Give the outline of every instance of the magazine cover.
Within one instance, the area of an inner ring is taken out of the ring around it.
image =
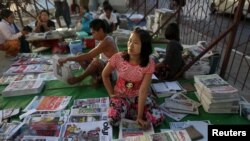
[[[170,82],[167,81],[163,82],[153,83],[152,82],[151,87],[153,91],[157,96],[158,97],[168,97],[174,95],[172,94],[181,93],[186,93],[186,89],[185,91],[181,86],[178,81],[174,81]]]
[[[138,136],[148,134],[146,135],[153,134],[154,132],[154,131],[152,123],[151,123],[149,128],[146,130],[142,129],[135,121],[126,119],[122,119],[119,126],[119,139],[128,137],[133,136]]]
[[[37,122],[36,124],[25,124],[20,128],[18,132],[14,137],[14,138],[18,140],[22,138],[24,136],[41,136],[56,137],[60,137],[60,133],[62,129],[62,124],[57,124],[57,122],[54,123],[51,121],[51,123],[49,124]],[[52,120],[54,119],[46,119],[48,120]]]
[[[39,111],[55,111],[65,109],[69,102],[70,102],[71,96],[44,96],[42,100],[40,102],[37,108],[35,108]]]
[[[1,127],[0,125],[0,132],[1,130],[0,135],[0,139],[1,141],[4,140],[12,140],[12,136],[25,124],[22,122],[14,121],[10,123],[0,123]]]
[[[71,96],[35,96],[31,102],[25,107],[23,111],[27,113],[25,113],[19,116],[20,119],[24,119],[23,118],[38,111],[57,111],[65,109],[69,102],[70,102],[71,98]]]
[[[2,76],[0,79],[0,85],[6,85],[10,83],[11,82],[15,81],[19,81],[23,79],[24,75],[20,74],[16,75],[10,76]]]
[[[102,97],[100,98],[94,98],[78,99],[74,100],[74,102],[72,108],[108,108],[109,106],[109,97]]]
[[[25,136],[20,140],[23,141],[59,141],[62,139],[59,137],[55,137],[41,136]]]
[[[83,140],[100,141],[111,141],[112,139],[112,126],[109,125],[108,121],[98,121],[94,122],[76,123],[68,123],[66,124],[63,132],[62,137],[67,138],[74,140],[85,141]]]
[[[53,71],[52,66],[53,65],[45,64],[33,64],[31,65],[27,65],[27,67],[24,71],[23,73],[27,74],[30,73],[37,73],[52,72]]]
[[[71,109],[71,111],[70,115],[78,115],[93,114],[103,114],[107,113],[107,108],[78,108],[76,109]]]
[[[67,116],[63,116],[49,115],[37,115],[35,116],[30,116],[25,119],[24,122],[28,124],[28,125],[39,124],[65,124],[67,122],[68,118]]]
[[[12,64],[12,66],[29,65],[32,64],[50,64],[50,63],[47,58],[43,58],[39,57],[40,58],[36,57],[38,58],[21,58]]]
[[[97,121],[106,120],[108,119],[107,114],[87,114],[85,115],[71,115],[69,118],[69,122],[79,123],[86,122],[90,122]]]
[[[62,110],[58,111],[37,111],[33,114],[29,116],[39,116],[44,115],[57,116],[61,117],[62,116],[69,116],[70,114],[70,110]]]
[[[3,73],[4,76],[15,75],[19,74],[23,74],[25,70],[27,67],[27,65],[22,65],[20,66],[11,66],[7,71]]]

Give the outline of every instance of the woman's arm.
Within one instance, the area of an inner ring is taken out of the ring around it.
[[[33,31],[37,32],[41,32],[40,29],[42,25],[42,23],[40,19],[40,15],[39,17],[38,15],[37,20],[35,24],[35,30]]]
[[[143,127],[143,128],[147,128],[148,126],[148,122],[143,120],[144,114],[143,116],[144,112],[144,108],[146,99],[148,95],[148,93],[149,87],[151,83],[151,79],[152,75],[151,73],[146,73],[144,77],[141,85],[139,91],[138,107],[137,123]]]
[[[15,34],[12,34],[8,27],[2,24],[1,28],[0,26],[0,31],[4,37],[8,40],[18,39],[20,37],[25,34],[23,31],[19,32]]]
[[[113,97],[114,95],[114,89],[112,85],[110,80],[110,76],[113,70],[113,67],[108,63],[104,69],[102,73],[102,75],[103,83],[110,97]]]
[[[109,43],[108,42],[110,41],[106,40],[101,41],[95,48],[94,48],[87,53],[84,53],[78,56],[71,57],[59,59],[59,61],[58,61],[60,65],[61,65],[68,61],[74,61],[79,62],[87,60],[90,60],[102,53],[109,47]]]

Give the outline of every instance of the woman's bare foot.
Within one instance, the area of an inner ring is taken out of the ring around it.
[[[93,77],[92,83],[93,87],[98,87],[100,83],[101,84],[102,83],[102,79],[101,76],[97,76]]]
[[[83,80],[78,77],[73,77],[71,78],[70,78],[66,81],[71,85],[73,85],[78,83],[82,81]]]

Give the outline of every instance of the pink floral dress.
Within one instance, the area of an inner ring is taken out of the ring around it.
[[[118,78],[116,82],[116,84],[114,88],[114,94],[118,96],[119,97],[115,97],[111,98],[110,107],[108,111],[108,115],[110,123],[113,125],[119,125],[121,118],[126,118],[135,120],[137,116],[138,102],[138,96],[140,87],[145,74],[151,74],[153,73],[155,68],[155,64],[153,60],[151,58],[149,63],[146,67],[142,67],[139,65],[133,65],[128,62],[122,58],[122,53],[117,53],[110,58],[109,62],[112,67],[117,71]],[[159,125],[164,119],[164,117],[161,111],[158,107],[153,99],[149,95],[147,98],[144,109],[145,121],[146,119],[150,121],[155,125]]]

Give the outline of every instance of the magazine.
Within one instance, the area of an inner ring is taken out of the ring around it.
[[[75,109],[71,109],[71,111],[70,115],[79,115],[94,114],[106,114],[107,112],[107,108],[77,108]]]
[[[78,99],[74,100],[73,107],[72,105],[73,110],[75,108],[108,108],[109,106],[109,97],[102,97],[100,98],[94,98]]]
[[[23,74],[38,73],[48,72],[53,70],[52,67],[52,65],[44,64],[33,64],[29,65],[24,65],[16,66],[12,66],[5,72],[2,74],[6,76],[11,75]]]
[[[0,85],[7,85],[12,82],[17,81],[29,80],[33,80],[38,79],[38,76],[40,75],[34,74],[19,74],[15,75],[7,76],[2,76],[0,79]]]
[[[63,131],[62,132],[62,137],[67,138],[74,140],[82,140],[80,141],[86,140],[101,141],[111,141],[112,139],[112,126],[107,122],[109,121],[97,121],[93,122],[75,123],[67,123],[64,127]]]
[[[29,66],[25,65],[22,65],[20,66],[11,66],[8,70],[3,73],[4,76],[15,75],[20,74],[24,74],[25,69]]]
[[[18,132],[19,133],[15,135],[15,139],[20,139],[24,136],[41,136],[56,137],[60,137],[60,134],[62,130],[63,126],[62,124],[58,124],[57,122],[53,123],[53,119],[49,119],[45,119],[51,121],[51,122],[47,124],[48,123],[44,123],[40,121],[36,122],[38,123],[30,124],[24,124],[20,129]]]
[[[57,111],[65,109],[69,102],[70,102],[71,98],[71,96],[35,96],[31,102],[27,105],[23,111],[27,113],[25,113],[19,116],[20,119],[24,119],[23,118],[38,111]]]
[[[107,120],[108,118],[107,114],[86,114],[84,115],[70,115],[69,120],[69,122],[79,123],[86,122],[91,122],[96,121]]]
[[[143,129],[134,121],[126,119],[121,119],[121,121],[119,127],[119,139],[128,137],[133,136],[138,136],[147,134],[150,135],[148,134],[152,134],[154,133],[154,129],[152,123],[150,123],[150,125],[148,129],[146,130]]]
[[[70,102],[71,96],[36,96],[31,102],[24,110],[25,111],[31,110],[32,109],[36,109],[38,111],[54,111],[63,110],[68,104]]]
[[[160,105],[160,107],[163,112],[163,114],[177,121],[179,121],[183,119],[183,118],[187,116],[187,114],[185,113],[176,113],[169,110],[169,108],[164,107],[164,103]]]
[[[39,57],[40,58],[21,58],[12,64],[12,66],[29,65],[32,64],[50,64],[50,62],[47,58],[43,58]]]
[[[176,109],[191,111],[194,111],[195,107],[193,103],[181,100],[173,99],[167,98],[169,99],[165,99],[164,106],[164,107]]]
[[[30,136],[26,135],[20,140],[23,141],[61,141],[62,138],[58,137],[54,137],[42,136]]]
[[[156,95],[158,97],[167,97],[171,96],[176,93],[183,93],[181,92],[185,93],[185,91],[177,81],[168,82],[166,81],[167,82],[163,82],[153,83],[152,82],[151,87],[153,91]]]
[[[3,97],[18,96],[25,95],[36,94],[41,92],[45,84],[43,81],[37,80],[24,80],[22,81],[16,81],[12,82],[2,91],[2,95]]]
[[[0,79],[0,85],[6,85],[10,83],[11,82],[15,81],[19,81],[23,79],[24,75],[22,74],[17,74],[19,75],[7,76],[2,76]]]
[[[192,103],[194,103],[192,104],[196,107],[199,107],[201,104],[198,102],[190,98],[183,94],[175,94],[169,98],[173,99],[186,101]]]
[[[6,109],[0,110],[0,122],[4,119],[8,118],[12,116],[14,116],[20,113],[20,108],[12,109],[14,108],[8,108],[10,109]]]
[[[25,124],[22,122],[14,121],[10,123],[0,123],[1,127],[0,125],[0,132],[1,130],[0,135],[0,140],[11,140],[12,136]]]
[[[48,114],[44,115],[43,114],[39,115],[35,115],[34,117],[34,115],[26,117],[24,121],[22,121],[29,125],[38,124],[64,124],[68,121],[68,117],[66,116],[49,115]]]

